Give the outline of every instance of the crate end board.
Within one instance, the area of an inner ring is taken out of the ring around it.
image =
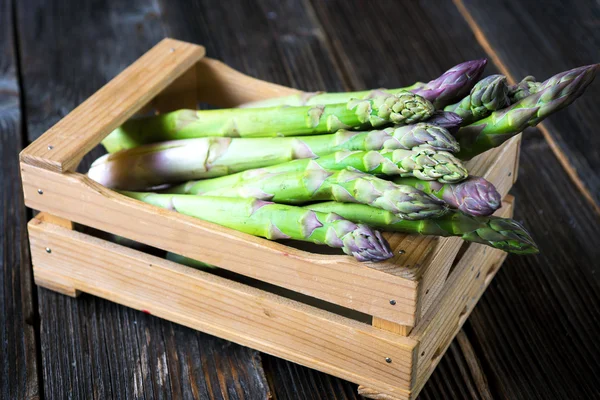
[[[415,362],[417,369],[413,377],[414,382],[409,391],[401,396],[386,393],[374,387],[360,385],[358,391],[363,397],[379,400],[412,400],[416,398],[439,363],[454,338],[464,324],[480,298],[499,270],[507,254],[497,249],[487,249],[482,245],[475,244],[470,246],[459,262],[437,300],[417,326],[410,333],[408,337],[417,340],[419,344]]]

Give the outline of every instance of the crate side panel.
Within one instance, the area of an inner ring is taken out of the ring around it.
[[[414,325],[415,298],[416,284],[412,281],[389,275],[371,268],[373,264],[359,262],[348,256],[336,256],[307,253],[282,244],[255,237],[140,202],[111,191],[77,173],[60,174],[23,164],[22,172],[26,205],[32,208],[48,212],[67,219],[159,248],[219,266],[244,275],[280,286],[342,306],[406,325]],[[396,305],[389,304],[392,298],[396,300]]]
[[[133,308],[146,310],[154,315],[317,369],[354,382],[380,387],[388,394],[401,393],[407,390],[413,376],[413,359],[417,341],[375,329],[370,326],[256,289],[177,264],[80,233],[34,219],[29,226],[36,274],[42,272],[45,279],[66,279],[77,289]],[[53,248],[49,254],[45,248]]]

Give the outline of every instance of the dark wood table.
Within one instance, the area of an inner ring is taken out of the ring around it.
[[[88,295],[74,299],[35,287],[32,280],[26,225],[33,212],[24,208],[19,179],[18,152],[166,35],[206,46],[207,54],[260,79],[309,90],[343,90],[395,86],[433,77],[461,60],[489,57],[488,73],[499,72],[518,80],[528,73],[542,79],[562,70],[600,61],[600,4],[594,0],[503,0],[378,0],[265,0],[251,1],[219,0],[174,1],[160,0],[95,1],[69,0],[0,0],[0,112],[2,263],[0,270],[0,399],[45,398],[109,398],[322,399],[358,398],[353,384]],[[516,219],[524,222],[540,245],[541,255],[533,257],[510,256],[423,390],[421,398],[600,399],[600,135],[600,82],[596,81],[574,105],[524,134],[519,180],[512,192],[517,198]],[[83,168],[100,153],[98,148],[84,160]]]

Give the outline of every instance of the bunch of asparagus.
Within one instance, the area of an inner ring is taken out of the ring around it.
[[[206,111],[184,110],[128,121],[102,141],[109,154],[93,162],[88,174],[91,178],[132,198],[265,238],[303,240],[338,248],[362,261],[381,261],[392,257],[391,249],[378,230],[440,236],[456,236],[517,254],[537,253],[537,247],[522,225],[513,220],[491,216],[501,205],[500,195],[491,183],[480,177],[470,176],[462,162],[501,144],[527,127],[535,125],[548,116],[573,102],[593,80],[598,66],[581,67],[558,74],[542,83],[529,76],[512,86],[503,75],[493,75],[480,79],[487,60],[476,60],[459,64],[432,81],[402,88],[343,93],[310,93],[255,102],[231,109]]]

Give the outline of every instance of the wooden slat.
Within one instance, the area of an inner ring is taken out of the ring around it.
[[[414,391],[418,393],[425,384],[428,378],[458,331],[463,324],[506,257],[505,253],[492,249],[487,251],[483,259],[475,258],[474,250],[469,249],[456,267],[456,273],[441,295],[454,300],[442,303],[437,307],[432,308],[419,327],[411,331],[411,337],[420,337],[419,358],[417,371],[417,383]],[[456,320],[455,324],[448,322]],[[476,267],[471,271],[471,267]],[[466,271],[472,272],[470,275]]]
[[[313,367],[359,383],[374,385],[389,393],[399,393],[399,388],[409,384],[416,341],[379,330],[365,324],[351,320],[199,271],[48,223],[35,219],[29,225],[34,271],[48,279],[55,277],[71,284],[73,288],[102,297],[211,334]],[[393,359],[391,363],[386,362],[386,357]],[[49,254],[45,248],[53,249]]]
[[[0,322],[0,399],[32,399],[39,398],[41,391],[39,377],[41,366],[38,362],[35,328],[37,324],[36,305],[32,289],[32,281],[25,225],[27,220],[21,193],[21,186],[18,176],[18,153],[23,147],[19,85],[13,21],[12,1],[0,0],[0,155],[2,162],[0,173],[0,234]]]
[[[74,169],[85,154],[93,148],[107,135],[135,113],[167,86],[204,56],[204,47],[169,39],[164,39],[64,118],[28,147],[21,154],[21,162],[59,172],[64,172]]]
[[[595,0],[580,0],[573,2],[564,2],[560,0],[549,0],[544,2],[544,8],[534,1],[511,0],[491,3],[484,0],[454,0],[455,4],[477,34],[477,38],[498,65],[500,70],[512,80],[519,80],[528,75],[533,75],[539,80],[544,80],[561,71],[599,62],[600,35],[595,25],[600,14],[600,5]],[[600,138],[594,133],[596,129],[596,117],[600,112],[600,83],[596,81],[590,85],[583,96],[558,115],[550,117],[540,127],[552,150],[579,189],[596,204],[596,209],[600,211],[600,178],[596,172],[600,167]],[[519,29],[506,29],[510,24],[518,25]]]
[[[57,173],[22,163],[22,173],[26,203],[29,207],[54,214],[73,221],[219,266],[244,275],[287,288],[369,314],[384,317],[389,320],[411,325],[414,319],[416,283],[372,269],[368,263],[360,263],[347,256],[320,255],[297,250],[284,245],[238,232],[130,199],[105,188],[78,173]],[[389,303],[392,298],[397,299],[396,306]]]

